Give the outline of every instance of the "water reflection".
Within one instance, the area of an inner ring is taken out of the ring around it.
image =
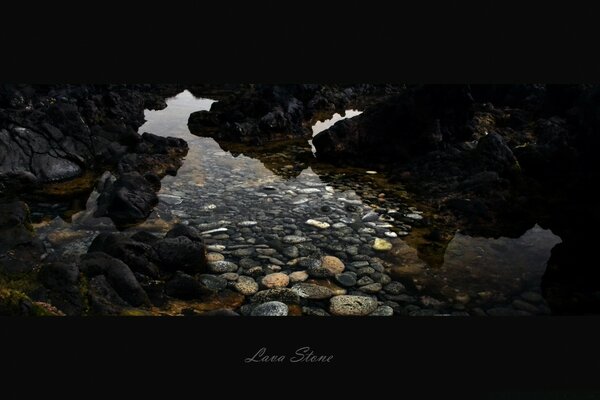
[[[512,297],[526,291],[540,292],[541,279],[551,254],[551,249],[562,240],[548,229],[543,229],[537,224],[518,238],[509,238],[505,237],[495,238],[474,237],[457,233],[448,244],[444,257],[443,266],[435,271],[433,276],[445,286],[456,292],[467,293],[473,299],[487,297],[498,302],[507,301]]]
[[[336,113],[330,118],[322,121],[317,121],[312,127],[312,137],[321,132],[329,128],[339,121],[345,119],[351,118],[356,116],[362,114],[362,111],[357,110],[353,109],[348,109],[350,110],[345,110],[344,114]],[[315,155],[316,153],[316,149],[313,144],[311,139],[309,143],[311,147],[312,154]]]

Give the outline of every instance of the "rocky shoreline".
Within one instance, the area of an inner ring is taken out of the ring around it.
[[[376,316],[409,315],[529,315],[598,311],[596,269],[577,260],[590,250],[589,226],[598,219],[597,205],[580,200],[597,176],[597,160],[592,151],[597,142],[596,86],[508,85],[220,85],[190,85],[190,92],[219,99],[209,110],[192,113],[187,124],[193,134],[215,138],[223,149],[257,158],[276,174],[290,180],[310,166],[326,183],[304,179],[302,184],[260,185],[216,198],[161,234],[134,228],[144,224],[160,202],[180,203],[178,195],[159,194],[164,176],[176,176],[189,149],[185,140],[136,132],[144,121],[144,110],[166,108],[165,99],[183,90],[180,85],[3,85],[0,98],[0,314],[23,315],[213,315],[235,316],[312,315]],[[505,305],[494,305],[484,296],[451,291],[444,296],[420,288],[458,230],[488,237],[518,237],[536,223],[559,234],[564,241],[554,248],[543,282],[543,295],[526,290]],[[46,252],[48,238],[35,235],[28,203],[30,198],[66,199],[78,191],[89,204],[80,220],[109,221],[121,232],[105,231],[85,239],[85,248],[66,258]],[[386,197],[386,193],[354,183],[347,186],[333,164],[372,169],[405,186],[422,209]],[[339,122],[314,137],[317,159],[310,152],[311,125],[315,119],[359,104],[364,114]],[[344,197],[339,192],[358,187],[362,196]],[[282,165],[275,156],[297,145]],[[220,221],[208,222],[201,215],[224,215]],[[244,209],[263,210],[245,216]]]

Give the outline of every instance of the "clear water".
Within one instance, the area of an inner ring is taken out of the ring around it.
[[[205,234],[209,245],[225,246],[226,259],[230,249],[263,246],[275,237],[293,235],[306,238],[317,253],[334,255],[340,252],[350,255],[348,262],[366,259],[394,268],[417,266],[422,272],[408,277],[415,285],[409,288],[405,302],[423,308],[442,309],[446,312],[511,305],[522,293],[539,292],[539,283],[552,247],[561,240],[550,231],[535,226],[518,239],[491,239],[470,237],[457,232],[445,250],[442,266],[434,267],[424,263],[417,252],[405,244],[420,230],[411,230],[410,225],[422,215],[403,188],[389,183],[384,175],[356,168],[340,168],[319,164],[312,157],[310,143],[302,142],[262,149],[242,147],[192,135],[187,128],[188,116],[194,111],[209,110],[213,100],[195,97],[187,90],[166,101],[168,105],[164,110],[145,112],[146,122],[138,131],[182,138],[188,142],[189,152],[177,176],[164,177],[159,195],[160,202],[147,221],[129,230],[143,230],[164,233],[176,223],[190,224],[204,231],[219,230]],[[50,250],[73,256],[83,253],[98,231],[115,229],[110,220],[92,218],[96,193],[92,193],[85,210],[75,214],[70,224],[58,218],[38,224],[37,228]],[[313,125],[313,135],[340,120],[361,114],[359,110],[347,110],[344,115],[337,114]],[[373,209],[390,211],[396,217],[364,223],[360,218]],[[393,246],[393,251],[379,252],[372,249],[374,238],[387,239]],[[327,229],[320,229],[306,223],[310,218],[330,225]],[[541,300],[535,305],[541,313],[549,312]],[[456,295],[462,295],[460,303],[456,301]]]

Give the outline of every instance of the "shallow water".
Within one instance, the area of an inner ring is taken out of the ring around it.
[[[477,308],[508,307],[523,294],[534,303],[534,314],[548,312],[543,301],[530,294],[540,292],[539,284],[552,248],[561,239],[536,225],[519,239],[491,239],[470,237],[457,232],[446,247],[441,266],[428,265],[418,258],[418,252],[408,246],[402,237],[413,235],[412,228],[422,226],[428,215],[418,210],[400,185],[390,184],[384,174],[357,168],[340,168],[319,164],[312,158],[310,142],[297,142],[261,149],[218,143],[213,138],[193,136],[186,127],[190,112],[209,109],[214,100],[194,97],[189,91],[167,100],[167,109],[145,112],[146,122],[138,131],[182,138],[188,142],[189,151],[177,175],[164,177],[159,195],[160,203],[144,223],[129,229],[165,233],[176,223],[190,224],[205,232],[206,243],[235,262],[248,257],[272,270],[289,269],[294,257],[270,257],[271,245],[293,235],[304,243],[286,247],[299,247],[303,256],[325,254],[343,256],[348,266],[357,270],[366,266],[382,265],[403,270],[400,280],[407,284],[407,293],[392,300],[407,308],[409,315],[444,314]],[[110,219],[91,218],[97,192],[88,199],[87,210],[74,214],[72,225],[57,218],[36,227],[50,249],[73,257],[83,253],[97,232],[115,229]],[[344,115],[337,114],[313,125],[313,135],[340,120],[361,114],[356,110],[347,110]],[[372,248],[376,237],[392,243],[392,251],[377,251]],[[386,215],[363,222],[363,216],[374,209]]]

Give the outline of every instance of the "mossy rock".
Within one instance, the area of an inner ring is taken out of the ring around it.
[[[28,296],[21,292],[16,290],[4,288],[0,288],[0,316],[56,316],[60,315],[58,311],[53,310],[52,307],[46,306],[33,302]]]

